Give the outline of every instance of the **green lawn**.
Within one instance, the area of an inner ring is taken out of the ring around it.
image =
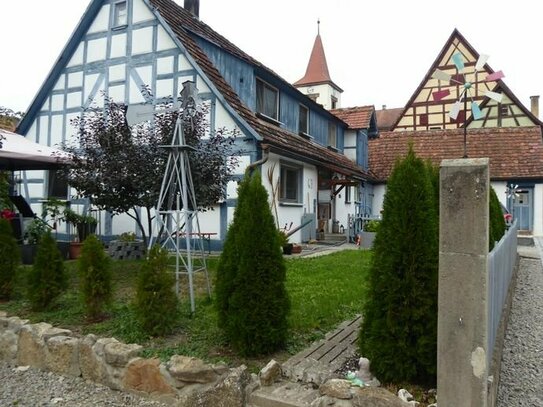
[[[108,311],[110,318],[98,323],[92,323],[85,320],[82,307],[79,300],[77,275],[74,261],[65,262],[71,277],[70,289],[59,300],[50,312],[32,312],[24,296],[24,270],[19,274],[14,300],[0,304],[0,309],[35,322],[46,321],[56,326],[68,328],[78,334],[94,333],[100,336],[112,336],[126,343],[138,343],[144,346],[146,356],[158,356],[164,359],[176,353],[199,357],[211,361],[221,360],[231,364],[245,363],[256,369],[272,357],[283,360],[307,346],[343,321],[361,312],[371,252],[359,250],[347,250],[311,259],[295,258],[287,259],[287,287],[292,305],[289,320],[290,332],[286,351],[258,359],[241,359],[231,351],[217,327],[217,318],[213,302],[207,298],[203,276],[200,272],[195,279],[197,295],[195,316],[191,316],[185,280],[181,280],[182,312],[179,328],[174,334],[163,338],[148,338],[135,319],[130,305],[136,276],[141,263],[137,261],[114,261],[115,300]],[[212,282],[217,264],[217,259],[209,259],[209,268]]]

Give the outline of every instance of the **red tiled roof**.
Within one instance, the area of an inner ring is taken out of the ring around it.
[[[383,131],[387,131],[392,130],[394,125],[402,114],[405,108],[394,108],[388,109],[376,110],[376,117],[378,129]]]
[[[304,77],[294,83],[294,85],[301,85],[330,82],[331,80],[327,64],[325,53],[320,34],[318,34],[315,39],[314,43],[306,71]]]
[[[334,109],[329,111],[342,120],[347,123],[350,129],[366,129],[370,127],[370,122],[372,115],[375,110],[373,104],[368,106],[363,106],[346,108]]]
[[[206,55],[189,33],[201,33],[229,51],[250,62],[262,67],[262,65],[250,57],[181,7],[171,0],[150,0],[187,50],[214,85],[223,96],[228,104],[263,138],[263,142],[269,145],[274,150],[297,156],[304,160],[311,160],[340,173],[362,179],[368,179],[368,173],[342,154],[337,153],[288,131],[280,128],[257,117],[253,111],[243,104],[236,93],[225,80]]]
[[[490,175],[492,179],[528,179],[543,178],[543,144],[541,126],[517,128],[502,128],[468,129],[467,138],[467,153],[470,158],[479,158],[488,157],[490,161]],[[462,129],[444,130],[389,132],[381,133],[379,138],[369,141],[369,167],[378,181],[386,181],[390,174],[397,158],[405,156],[407,152],[409,142],[412,141],[416,154],[423,159],[430,159],[434,164],[438,164],[444,159],[463,158],[463,128]]]

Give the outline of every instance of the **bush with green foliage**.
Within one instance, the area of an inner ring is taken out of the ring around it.
[[[375,238],[369,285],[363,313],[364,317],[359,336],[359,349],[361,354],[371,360],[372,372],[384,382],[403,382],[422,383],[435,382],[437,351],[437,288],[438,266],[438,226],[431,178],[426,164],[416,156],[411,146],[405,158],[397,160],[387,184],[387,191],[384,199],[382,221]]]
[[[11,226],[8,220],[0,218],[0,299],[9,299],[11,296],[14,282],[20,261],[20,254],[16,239],[14,238]]]
[[[78,260],[78,266],[80,290],[81,295],[85,308],[87,316],[92,319],[96,319],[100,317],[103,312],[105,306],[110,303],[112,296],[112,276],[110,260],[106,253],[102,244],[98,238],[94,235],[90,235],[84,242],[82,246],[81,255]]]
[[[363,228],[365,232],[371,232],[375,233],[377,232],[380,225],[380,221],[378,220],[372,219],[374,220],[370,220],[364,224],[364,228]]]
[[[28,297],[34,310],[44,310],[49,308],[52,304],[68,287],[68,276],[65,270],[62,256],[53,237],[49,231],[42,238],[39,244],[37,254],[33,266],[28,275]]]
[[[143,328],[151,336],[160,336],[168,334],[174,330],[179,319],[178,299],[173,289],[175,282],[173,275],[169,269],[167,251],[158,245],[154,245],[149,252],[148,257],[142,266],[138,276],[136,291],[136,297],[134,303],[135,313]]]
[[[502,210],[501,205],[494,189],[491,186],[489,193],[489,250],[492,250],[496,242],[500,240],[505,233],[506,227],[504,216]]]
[[[268,201],[268,195],[261,182],[260,174],[256,171],[253,175],[247,172],[238,190],[238,202],[232,224],[229,229],[217,271],[217,303],[219,315],[219,325],[224,331],[231,345],[242,355],[250,356],[269,353],[279,349],[285,344],[288,329],[287,318],[290,308],[290,301],[285,287],[286,269],[280,245],[280,239]]]

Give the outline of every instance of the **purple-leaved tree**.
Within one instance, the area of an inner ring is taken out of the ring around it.
[[[78,191],[78,196],[89,198],[94,206],[118,214],[125,213],[134,219],[146,244],[152,224],[152,210],[157,202],[164,173],[168,151],[160,146],[170,144],[178,112],[172,112],[157,114],[153,123],[145,122],[131,127],[125,122],[126,105],[114,102],[106,97],[104,109],[90,109],[71,122],[78,130],[74,140],[63,144],[63,149],[73,155],[73,163],[61,172],[68,183]],[[184,125],[186,143],[195,149],[188,153],[197,203],[200,210],[208,210],[220,199],[224,197],[227,183],[238,163],[234,150],[235,133],[222,128],[209,131],[205,118],[205,111],[201,111]],[[141,214],[139,208],[147,212],[146,223]],[[160,107],[171,107],[170,103]]]

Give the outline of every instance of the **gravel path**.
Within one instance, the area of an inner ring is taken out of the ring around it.
[[[541,259],[521,257],[517,285],[514,295],[512,309],[506,334],[502,361],[500,382],[498,392],[498,407],[543,406],[543,269]],[[543,238],[535,238],[537,247],[541,257]]]
[[[102,406],[118,407],[133,406],[153,406],[158,407],[167,405],[124,392],[115,391],[103,386],[90,383],[80,378],[72,378],[56,375],[50,372],[39,371],[31,368],[24,370],[26,368],[11,368],[2,363],[0,367],[0,406],[26,406],[30,407],[61,406],[79,407]]]

